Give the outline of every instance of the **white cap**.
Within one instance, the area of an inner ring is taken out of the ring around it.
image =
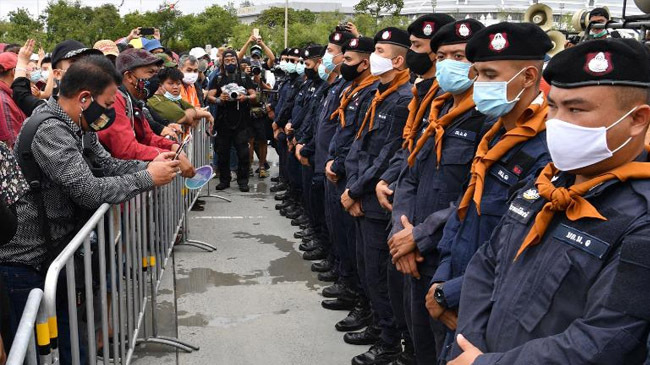
[[[196,57],[197,59],[205,56],[207,53],[203,48],[199,47],[194,47],[196,48],[192,48],[189,53],[190,55]]]
[[[39,55],[35,53],[33,53],[30,57],[30,61],[38,61],[39,59]]]

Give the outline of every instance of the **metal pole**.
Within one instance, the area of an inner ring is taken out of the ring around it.
[[[288,46],[288,0],[285,0],[285,16],[284,35],[284,48],[287,48]]]

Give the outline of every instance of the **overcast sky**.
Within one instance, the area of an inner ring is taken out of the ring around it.
[[[81,4],[85,6],[99,6],[106,3],[114,4],[119,7],[121,14],[123,14],[138,10],[145,11],[150,11],[157,10],[159,6],[165,0],[80,0]],[[36,15],[39,11],[43,12],[48,2],[47,0],[0,0],[0,19],[6,19],[8,12],[20,8],[27,8],[32,16]],[[196,13],[200,12],[206,7],[214,4],[225,5],[228,0],[167,0],[169,4],[178,1],[176,8],[185,13]],[[271,3],[283,1],[284,0],[252,0],[253,4]],[[311,0],[318,2],[327,1],[325,0]],[[240,0],[234,0],[236,6]],[[311,1],[309,0],[299,0],[302,1]],[[355,0],[354,3],[359,2]]]

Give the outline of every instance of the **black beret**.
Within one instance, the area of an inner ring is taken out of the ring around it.
[[[290,50],[287,55],[288,56],[299,57],[297,58],[301,57],[302,52],[300,48],[290,48]]]
[[[338,31],[331,33],[329,37],[329,43],[330,43],[343,47],[350,39],[355,38],[354,34],[353,34],[349,32],[341,32]]]
[[[285,56],[288,55],[288,54],[290,50],[290,48],[286,48],[282,50],[280,54],[281,56]]]
[[[600,7],[599,8],[595,8],[589,12],[589,18],[593,17],[594,16],[602,16],[609,20],[610,16],[608,11],[604,8]]]
[[[452,44],[467,43],[479,31],[486,27],[480,22],[473,19],[465,19],[444,25],[431,39],[430,43],[432,51],[436,51],[440,46]]]
[[[407,48],[409,48],[411,44],[408,33],[401,29],[393,27],[389,27],[381,30],[375,35],[374,40],[375,44],[381,43],[390,44]]]
[[[316,44],[312,45],[310,45],[305,48],[302,53],[302,58],[306,60],[307,59],[321,58],[322,54],[324,47],[320,45]]]
[[[642,87],[646,88],[650,87],[650,60],[647,50],[641,43],[634,39],[611,38],[584,42],[560,52],[550,60],[543,74],[544,78],[549,84],[562,88],[572,88],[599,85],[614,85]]]
[[[348,41],[348,42],[343,48],[343,52],[350,51],[360,53],[370,53],[374,52],[374,42],[372,38],[366,37],[360,37],[358,38],[354,38]]]
[[[429,39],[440,30],[441,27],[447,24],[454,22],[454,18],[444,13],[434,13],[421,16],[411,23],[407,29],[408,33],[416,38]]]
[[[502,22],[484,28],[476,33],[468,43],[466,47],[466,53],[467,59],[471,62],[476,62],[500,60],[543,60],[547,52],[553,48],[553,44],[547,34],[537,25],[530,23],[518,23]]]

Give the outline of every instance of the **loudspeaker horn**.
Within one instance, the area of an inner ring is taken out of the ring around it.
[[[551,29],[553,25],[553,16],[552,9],[548,5],[542,4],[534,4],[529,7],[526,11],[524,15],[524,22],[529,22],[537,25],[546,32]]]
[[[567,39],[564,33],[556,30],[551,30],[546,32],[553,44],[553,48],[546,53],[551,57],[560,52],[564,50]]]
[[[650,0],[634,0],[634,2],[639,9],[643,12],[647,14],[650,14]]]
[[[581,9],[573,14],[571,21],[571,25],[572,25],[575,31],[582,31],[586,29],[588,24],[588,21],[590,10],[586,9]]]

